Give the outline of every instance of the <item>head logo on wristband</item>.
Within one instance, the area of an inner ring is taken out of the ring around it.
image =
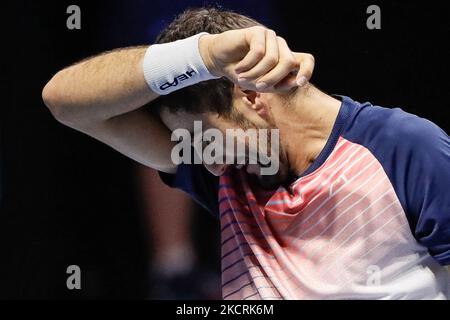
[[[196,71],[191,69],[191,70],[186,71],[185,73],[174,78],[174,81],[170,82],[167,82],[160,86],[160,90],[164,91],[172,87],[176,87],[177,86],[183,81],[188,80],[198,73]]]
[[[204,81],[219,78],[214,76],[210,73],[205,65],[200,53],[198,43],[201,36],[208,33],[201,33],[191,37],[173,42],[153,45],[148,48],[144,58],[143,67],[144,77],[151,90],[161,95],[165,95],[188,86]]]

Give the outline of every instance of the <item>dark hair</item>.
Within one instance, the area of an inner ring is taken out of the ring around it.
[[[205,7],[201,8],[188,9],[174,19],[157,37],[156,43],[164,43],[171,42],[189,37],[202,32],[207,32],[211,34],[216,34],[235,29],[241,29],[262,24],[246,16],[231,11],[227,11],[213,7]],[[166,96],[162,96],[152,103],[158,108],[167,107],[171,112],[184,111],[195,113],[210,112],[216,112],[222,116],[229,117],[233,117],[231,108],[233,83],[225,78],[206,81],[200,83],[174,92]]]

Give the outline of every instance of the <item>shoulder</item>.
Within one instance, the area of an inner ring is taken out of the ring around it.
[[[438,126],[432,122],[426,119],[410,113],[406,112],[400,108],[388,108],[367,104],[360,104],[353,119],[347,128],[345,135],[348,139],[363,145],[372,151],[378,153],[391,153],[397,151],[404,153],[404,156],[413,156],[421,158],[426,158],[435,153],[443,155],[450,149],[449,136]]]
[[[343,134],[346,139],[364,146],[372,153],[382,166],[389,179],[404,210],[414,236],[420,243],[428,248],[431,255],[442,264],[450,264],[450,198],[447,193],[450,188],[450,139],[446,132],[429,120],[413,115],[398,108],[392,109],[366,104],[355,103],[351,108],[353,113]]]
[[[444,138],[448,138],[448,136],[442,129],[432,122],[426,119],[404,111],[400,108],[390,109],[378,107],[374,107],[375,111],[380,109],[379,113],[385,116],[380,118],[381,126],[380,134],[385,140],[395,142],[393,143],[409,146],[412,150],[431,149],[436,146],[439,146],[439,139]]]

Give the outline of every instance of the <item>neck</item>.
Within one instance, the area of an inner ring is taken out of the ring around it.
[[[341,106],[341,102],[334,98],[322,92],[313,86],[309,84],[307,87],[297,90],[292,96],[288,105],[280,106],[284,111],[273,113],[278,115],[275,120],[276,124],[280,131],[281,151],[281,156],[288,162],[291,173],[297,175],[301,175],[316,159],[324,147],[329,138]]]

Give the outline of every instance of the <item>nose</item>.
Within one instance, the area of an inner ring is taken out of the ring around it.
[[[220,176],[224,174],[228,166],[229,165],[223,164],[211,164],[213,165],[204,164],[207,170],[211,173],[216,176]]]

